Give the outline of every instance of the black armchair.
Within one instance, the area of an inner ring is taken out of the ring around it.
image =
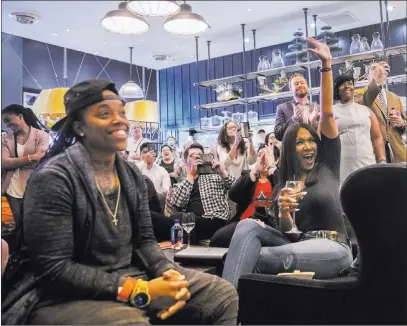
[[[358,277],[341,277],[330,280],[307,280],[255,274],[243,275],[239,281],[240,311],[241,324],[391,324],[407,324],[407,166],[399,164],[375,165],[358,170],[348,177],[341,188],[341,200],[343,208],[357,235],[361,257],[361,269]]]

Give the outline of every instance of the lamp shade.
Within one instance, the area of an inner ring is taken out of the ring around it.
[[[208,23],[204,19],[201,15],[192,12],[192,7],[186,4],[182,4],[180,7],[180,12],[173,15],[167,18],[163,25],[163,27],[166,31],[174,34],[188,36],[192,36],[206,31],[209,27]]]
[[[119,95],[124,98],[133,98],[135,99],[140,98],[144,98],[144,94],[140,86],[134,82],[133,81],[129,81],[121,87],[119,91]]]
[[[148,16],[159,16],[163,17],[172,15],[178,12],[180,8],[176,1],[127,1],[127,9],[132,12],[139,15]]]
[[[64,96],[68,89],[69,88],[56,88],[50,89],[42,90],[38,97],[34,103],[32,109],[36,115],[45,114],[53,115],[53,114],[57,115],[60,114],[65,115]]]
[[[159,122],[158,107],[157,102],[145,100],[138,101],[128,102],[125,107],[126,115],[128,119],[132,121],[147,122]]]
[[[136,15],[126,9],[126,3],[122,2],[119,6],[118,10],[109,11],[101,21],[102,27],[108,31],[118,34],[131,35],[135,35],[143,33],[148,31],[149,25],[146,21],[142,16]]]

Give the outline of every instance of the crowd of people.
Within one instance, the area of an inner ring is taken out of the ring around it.
[[[349,76],[340,76],[333,80],[329,46],[307,37],[311,52],[321,59],[321,80],[320,105],[310,102],[308,84],[303,75],[294,74],[289,81],[294,99],[277,107],[276,125],[273,131],[260,130],[257,135],[263,142],[256,151],[252,131],[244,139],[238,125],[231,121],[224,124],[219,133],[217,146],[212,149],[211,161],[207,162],[204,150],[193,135],[181,149],[176,146],[176,140],[172,135],[158,151],[148,139],[143,138],[143,126],[137,122],[131,126],[125,115],[124,102],[113,83],[102,80],[88,80],[72,86],[63,97],[67,115],[53,127],[56,136],[49,147],[49,135],[31,110],[18,105],[10,105],[3,110],[2,119],[11,132],[2,137],[2,191],[7,197],[16,222],[29,263],[25,276],[14,288],[23,291],[11,301],[2,318],[10,318],[11,311],[20,323],[41,324],[143,324],[164,322],[170,324],[236,324],[238,313],[237,282],[242,274],[252,272],[275,274],[297,270],[314,271],[316,278],[324,279],[338,276],[354,261],[339,197],[340,186],[350,173],[369,164],[406,162],[406,148],[401,135],[407,131],[401,100],[383,87],[390,68],[387,63],[377,62],[371,67],[369,85],[361,91],[355,90],[355,80]],[[196,224],[191,236],[193,244],[208,239],[211,246],[229,248],[221,277],[183,268],[167,259],[156,241],[169,241],[171,228],[183,212],[194,213]],[[296,189],[286,186],[291,181],[296,181]],[[128,141],[130,128],[134,138]],[[199,172],[206,163],[206,173]]]

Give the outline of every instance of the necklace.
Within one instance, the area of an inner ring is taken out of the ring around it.
[[[97,188],[100,193],[102,197],[102,199],[109,214],[113,217],[112,221],[117,227],[117,221],[118,223],[117,216],[120,198],[121,190],[120,179],[119,181],[118,194],[116,202],[115,210],[114,215],[110,208],[107,202],[103,193],[100,188],[98,183],[96,179],[96,184]],[[115,176],[117,179],[117,173],[115,170]]]

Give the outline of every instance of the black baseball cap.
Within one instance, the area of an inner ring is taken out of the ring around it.
[[[93,79],[78,83],[73,86],[65,93],[64,98],[64,103],[66,112],[66,116],[55,124],[51,129],[54,131],[58,131],[62,127],[66,121],[67,117],[73,115],[79,111],[84,109],[89,106],[105,100],[113,100],[117,99],[122,101],[124,106],[126,103],[123,98],[118,95],[118,92],[114,83],[109,81],[97,79]],[[116,94],[107,96],[103,95],[103,91],[109,90]]]
[[[352,81],[353,84],[355,84],[355,81],[353,76],[347,75],[341,75],[337,76],[334,82],[334,100],[340,100],[339,89],[342,84],[347,81]]]

